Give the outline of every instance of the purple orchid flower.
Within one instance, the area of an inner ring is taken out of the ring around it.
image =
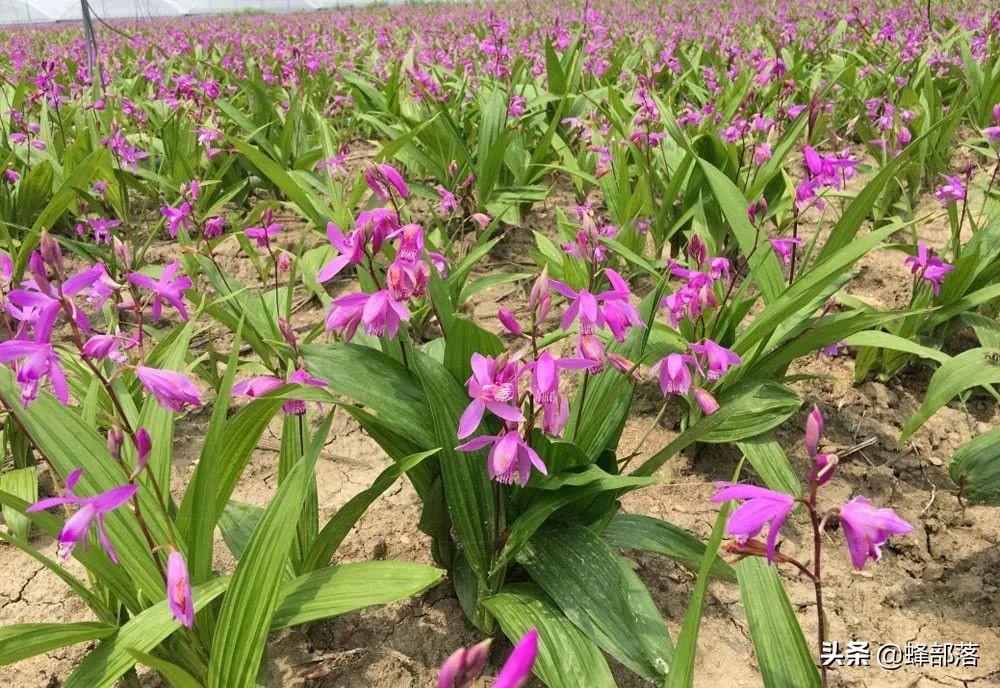
[[[36,512],[71,503],[81,508],[68,519],[58,537],[60,558],[66,559],[71,555],[75,547],[80,543],[86,550],[88,533],[92,525],[96,522],[99,539],[106,553],[116,565],[120,562],[104,528],[104,516],[109,512],[119,507],[132,498],[139,487],[133,483],[119,486],[89,498],[82,498],[74,494],[73,488],[84,471],[76,468],[66,479],[66,496],[42,499],[25,510],[29,512]]]
[[[60,365],[60,358],[50,343],[14,339],[0,342],[0,362],[5,363],[20,359],[16,367],[16,380],[21,390],[22,405],[26,408],[35,400],[42,382],[47,381],[51,384],[54,395],[64,406],[68,404],[69,391],[65,373]]]
[[[531,675],[532,669],[537,658],[539,633],[533,628],[528,630],[517,644],[498,675],[492,688],[522,688],[527,682]]]
[[[358,265],[363,261],[364,255],[365,235],[363,230],[355,229],[346,236],[335,223],[331,222],[327,226],[327,236],[330,243],[340,253],[337,257],[326,263],[317,275],[317,282],[323,283],[331,279],[348,265]]]
[[[458,648],[441,666],[437,684],[438,688],[467,688],[482,671],[487,661],[492,639],[489,638],[468,648]]]
[[[188,232],[191,227],[191,204],[186,201],[176,208],[166,206],[161,208],[161,213],[167,221],[168,227],[168,233],[171,239],[176,239],[179,230],[182,226]]]
[[[797,245],[801,245],[804,241],[800,238],[796,238],[791,237],[787,238],[773,238],[769,240],[775,251],[784,265],[790,264],[793,247]]]
[[[706,377],[712,381],[720,379],[727,372],[730,367],[743,364],[741,358],[734,352],[707,338],[702,344],[690,344],[691,351],[701,357],[700,368],[707,371]]]
[[[930,284],[934,294],[938,295],[944,279],[955,267],[942,261],[923,241],[918,242],[917,256],[908,256],[903,263],[910,266],[911,273],[926,281]]]
[[[163,409],[178,413],[183,411],[186,405],[200,407],[202,403],[199,389],[187,377],[177,371],[140,366],[136,370],[136,375],[147,391],[151,393]]]
[[[326,330],[335,331],[347,342],[354,336],[359,325],[363,323],[365,332],[373,336],[394,338],[398,332],[400,321],[409,321],[410,313],[404,304],[395,300],[387,289],[372,294],[362,293],[351,294],[334,300],[326,320]]]
[[[891,535],[905,535],[913,531],[913,526],[902,519],[891,508],[877,508],[869,500],[862,496],[857,496],[839,508],[839,517],[853,565],[857,569],[862,569],[869,558],[877,562],[881,556],[881,547]]]
[[[187,567],[182,554],[172,548],[168,557],[166,586],[168,605],[173,616],[181,625],[187,628],[192,628],[194,621],[194,611],[191,584]]]
[[[189,317],[185,306],[183,291],[192,287],[192,280],[186,276],[176,279],[172,278],[180,267],[179,261],[175,261],[164,268],[159,279],[155,281],[151,278],[140,273],[129,273],[126,277],[132,284],[149,290],[153,293],[152,308],[152,315],[155,323],[161,319],[163,301],[167,302],[177,310],[182,320],[187,321]]]
[[[373,192],[376,198],[383,202],[391,200],[393,190],[403,199],[409,198],[409,189],[401,174],[392,166],[386,163],[382,163],[373,166],[364,173],[365,182]]]
[[[532,466],[543,475],[547,475],[547,469],[540,457],[524,440],[516,429],[508,429],[500,435],[483,435],[457,447],[458,451],[471,452],[492,445],[488,457],[488,473],[490,478],[502,484],[512,484],[516,478],[520,486],[526,485],[530,476]]]
[[[965,200],[967,192],[965,185],[961,177],[957,176],[951,176],[942,174],[945,183],[940,186],[936,192],[935,196],[940,203],[946,207]]]
[[[747,500],[730,514],[726,527],[726,532],[742,544],[759,534],[765,525],[770,526],[766,542],[767,561],[772,564],[776,552],[775,547],[780,528],[796,503],[791,495],[752,485],[720,482],[715,484],[719,490],[711,499],[715,504],[733,500]]]
[[[547,350],[525,368],[531,372],[531,393],[534,400],[542,409],[542,430],[550,436],[559,436],[569,418],[569,405],[566,396],[560,393],[559,387],[560,381],[559,370],[585,370],[594,366],[594,361],[580,358],[576,359],[567,358],[557,359]]]
[[[470,361],[472,373],[466,383],[469,395],[473,399],[463,413],[459,421],[457,437],[462,440],[472,434],[481,423],[484,412],[488,410],[502,419],[512,422],[522,422],[526,419],[516,404],[518,393],[518,379],[522,371],[516,361],[509,361],[505,355],[495,359],[474,352]]]
[[[398,215],[392,209],[382,208],[376,208],[371,210],[360,213],[355,222],[355,228],[362,231],[367,241],[372,243],[372,251],[377,253],[388,236],[400,228]]]
[[[670,353],[655,363],[650,369],[650,375],[658,377],[661,390],[664,395],[682,395],[688,392],[693,382],[693,374],[692,369],[698,370],[698,363],[694,357],[686,354]]]

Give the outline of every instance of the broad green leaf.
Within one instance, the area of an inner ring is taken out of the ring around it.
[[[534,672],[549,688],[615,688],[615,683],[605,659],[599,648],[565,617],[540,587],[531,584],[522,583],[507,585],[500,593],[484,599],[484,605],[498,620],[506,636],[515,644],[529,629],[536,628],[539,634],[539,649]]]
[[[77,468],[85,469],[75,487],[76,494],[86,496],[98,494],[128,481],[127,473],[115,461],[108,452],[105,440],[70,408],[62,406],[48,391],[40,391],[36,399],[26,409],[21,403],[18,385],[11,370],[4,368],[0,370],[0,396],[11,413],[15,415],[34,445],[46,456],[62,481]],[[141,589],[148,600],[164,599],[163,582],[145,539],[135,524],[135,518],[130,509],[115,509],[104,516],[105,529],[121,561],[121,570],[134,581],[134,587],[123,589],[116,587],[116,592],[137,611],[135,588]],[[155,541],[168,542],[161,510],[158,501],[148,486],[142,485],[137,493],[144,517]],[[91,547],[106,558],[95,537]],[[120,579],[120,574],[110,577],[109,584]]]
[[[991,505],[1000,506],[1000,428],[994,428],[962,445],[953,455],[949,469],[952,480],[959,486],[961,494],[972,502]]]
[[[791,389],[777,382],[766,381],[762,383],[742,383],[725,391],[718,399],[720,405],[729,408],[731,416],[703,436],[700,441],[711,443],[725,443],[734,442],[761,434],[778,426],[796,412],[801,405],[801,399]]]
[[[308,367],[313,375],[326,381],[331,392],[345,396],[352,401],[367,406],[388,428],[405,437],[413,438],[423,450],[437,446],[426,395],[415,375],[397,361],[375,349],[355,344],[335,344],[325,346],[313,345],[300,347]]]
[[[591,530],[575,524],[561,523],[558,528],[539,530],[521,550],[517,559],[571,621],[600,647],[637,673],[653,681],[662,681],[668,672],[673,652],[673,647],[666,627],[646,588],[631,567]]]
[[[487,474],[486,451],[460,452],[454,449],[459,443],[457,436],[458,420],[468,403],[468,397],[465,391],[446,368],[423,353],[413,352],[411,359],[422,381],[432,420],[437,443],[441,448],[438,458],[441,469],[448,512],[471,569],[484,585],[489,568],[498,515],[494,506],[494,487]]]
[[[114,634],[102,641],[98,647],[86,656],[64,684],[62,688],[110,688],[136,661],[133,651],[150,652],[180,627],[164,600],[145,610],[131,619]],[[192,589],[192,599],[195,611],[199,611],[224,592],[230,581],[229,577],[214,579]]]
[[[775,301],[785,288],[782,270],[775,254],[766,245],[767,237],[750,223],[747,213],[748,203],[747,199],[726,175],[706,160],[698,159],[701,167],[724,216],[730,227],[743,254],[750,257],[750,277],[759,287],[767,304]]]
[[[889,349],[913,354],[917,356],[935,361],[943,364],[952,357],[936,349],[924,346],[905,338],[886,332],[875,330],[853,333],[843,340],[849,345]]]
[[[371,486],[353,497],[339,509],[318,534],[302,564],[303,573],[316,570],[328,564],[344,539],[372,503],[402,476],[429,457],[438,453],[438,448],[414,454],[392,464],[376,477]]]
[[[106,638],[118,630],[113,626],[91,622],[79,622],[77,623],[29,623],[0,626],[0,665],[7,665],[36,655],[83,642]]]
[[[13,469],[0,474],[0,491],[4,491],[32,504],[38,501],[38,484],[36,467],[31,466],[25,468]],[[27,541],[31,526],[31,519],[10,507],[4,506],[2,512],[4,520],[14,537]]]
[[[507,350],[498,336],[484,329],[463,315],[455,315],[451,320],[446,340],[444,364],[456,380],[464,384],[471,374],[470,360],[473,353],[478,353],[484,356],[495,356]]]
[[[904,426],[899,441],[903,442],[928,420],[935,412],[957,395],[976,386],[1000,383],[1000,350],[991,350],[976,348],[961,353],[942,364],[932,376],[921,405]]]
[[[370,561],[329,566],[301,576],[282,585],[281,598],[271,620],[271,630],[307,623],[371,606],[391,603],[419,593],[441,582],[444,575],[443,570],[417,563],[390,561]]]
[[[636,549],[658,553],[675,560],[693,571],[698,571],[705,557],[706,547],[698,538],[686,530],[666,521],[642,515],[620,514],[614,516],[604,531],[603,536],[613,547],[620,549]],[[737,580],[731,567],[719,558],[714,558],[711,568],[711,576],[730,581]]]
[[[200,682],[184,669],[173,663],[148,653],[135,650],[128,651],[137,662],[143,664],[156,671],[167,683],[172,688],[203,688]]]
[[[751,637],[766,688],[818,688],[821,684],[819,673],[775,566],[768,565],[762,558],[748,557],[735,566],[742,601],[747,617]]]
[[[221,517],[218,522],[219,530],[226,545],[237,561],[242,558],[250,539],[264,512],[264,508],[232,500],[227,505]],[[296,575],[289,559],[282,573],[286,580],[291,580]]]
[[[281,572],[287,563],[297,530],[292,526],[297,522],[305,500],[317,457],[323,446],[332,416],[328,416],[323,426],[317,431],[308,450],[280,485],[257,525],[237,567],[221,608],[213,641],[208,676],[208,688],[249,688],[254,685],[272,616],[280,598]]]
[[[277,163],[271,158],[248,143],[235,137],[230,137],[226,140],[251,162],[295,204],[306,218],[317,228],[325,228],[329,211],[318,197],[304,185],[299,183],[287,170],[284,166]]]
[[[796,496],[801,494],[801,484],[780,444],[776,441],[771,432],[766,432],[761,434],[738,441],[737,445],[747,460],[769,488]]]

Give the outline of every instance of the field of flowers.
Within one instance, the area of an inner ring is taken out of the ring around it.
[[[222,688],[265,686],[494,688],[968,686],[1000,682],[1000,74],[1000,10],[982,0],[931,2],[561,0],[552,4],[503,1],[494,4],[375,7],[306,14],[221,16],[96,24],[92,42],[78,25],[0,27],[0,678],[15,686]]]

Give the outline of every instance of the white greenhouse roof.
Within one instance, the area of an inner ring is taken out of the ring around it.
[[[120,18],[137,19],[156,17],[207,14],[254,10],[285,12],[353,5],[370,4],[367,0],[91,0],[90,5],[94,13],[102,19]],[[81,20],[81,0],[0,0],[0,24],[39,23]]]

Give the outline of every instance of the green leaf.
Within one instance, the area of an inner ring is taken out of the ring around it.
[[[121,627],[116,634],[102,641],[98,647],[86,656],[64,684],[62,688],[108,688],[136,662],[133,652],[150,652],[180,627],[164,600],[138,614]],[[197,613],[224,591],[231,581],[228,577],[214,579],[192,589],[192,602]]]
[[[402,436],[414,439],[422,450],[437,446],[426,395],[415,375],[396,360],[375,349],[355,344],[335,344],[325,346],[313,345],[300,347],[308,368],[313,375],[327,382],[331,392],[344,395],[352,401],[367,406],[390,429]]]
[[[648,592],[632,568],[592,531],[579,525],[563,523],[557,528],[539,530],[521,550],[517,559],[573,623],[589,638],[632,670],[653,681],[662,681],[669,670],[673,649],[667,629]]]
[[[899,441],[903,442],[928,420],[936,411],[957,395],[976,386],[1000,383],[1000,350],[991,350],[976,348],[961,353],[942,364],[932,376],[921,405],[904,426]]]
[[[802,491],[800,482],[791,465],[784,451],[769,431],[761,434],[738,441],[737,445],[747,460],[769,488],[799,497]]]
[[[250,539],[264,512],[263,508],[231,499],[227,504],[222,516],[218,522],[220,532],[227,547],[238,562],[242,558]],[[283,575],[286,580],[290,580],[296,576],[290,561],[286,564]]]
[[[808,688],[821,686],[820,676],[775,566],[768,565],[762,558],[748,557],[735,566],[743,605],[746,612],[750,633],[766,688]]]
[[[38,496],[37,469],[33,466],[15,469],[0,474],[0,490],[12,494],[30,504],[37,502]],[[4,520],[14,537],[26,541],[30,532],[31,520],[11,507],[4,506],[2,512]]]
[[[698,538],[686,530],[666,521],[642,515],[619,514],[614,516],[604,531],[603,536],[613,547],[620,549],[635,549],[653,552],[666,556],[697,572],[706,555],[706,547]],[[719,558],[715,557],[711,567],[711,575],[722,580],[735,581],[736,577],[731,567]]]
[[[331,414],[314,437],[308,450],[279,486],[275,495],[256,526],[234,574],[233,579],[222,605],[213,642],[208,677],[208,688],[249,688],[254,685],[272,616],[279,600],[282,571],[286,565],[296,534],[295,524],[303,506],[316,459],[323,446],[332,418]]]
[[[771,301],[764,309],[738,337],[732,348],[741,355],[747,354],[756,343],[768,340],[787,318],[798,311],[818,295],[860,258],[870,252],[898,228],[894,226],[889,226],[871,232],[860,239],[856,239],[840,250],[813,265],[811,269],[797,277],[793,283],[776,298]]]
[[[951,356],[935,349],[918,344],[908,339],[886,332],[875,330],[869,330],[855,333],[843,339],[848,345],[881,348],[910,353],[920,357],[932,360],[942,364],[950,360]]]
[[[972,502],[996,506],[1000,506],[1000,428],[994,428],[964,444],[953,455],[949,469],[950,477],[960,488],[961,494]]]
[[[854,199],[836,223],[818,256],[820,262],[851,244],[865,220],[871,212],[887,184],[896,178],[901,168],[911,160],[911,153],[919,150],[925,140],[929,138],[937,129],[947,126],[962,115],[965,109],[961,107],[954,110],[947,116],[937,121],[926,132],[910,142],[900,153],[884,165],[876,176],[871,179]]]
[[[796,412],[801,405],[801,398],[790,389],[780,383],[768,381],[761,383],[742,383],[725,391],[718,399],[720,405],[728,407],[731,415],[723,422],[704,435],[700,441],[711,443],[725,443],[734,442],[761,434],[778,426]]]
[[[203,688],[201,683],[184,669],[173,663],[145,652],[130,649],[129,654],[139,663],[143,664],[156,671],[167,683],[172,688]]]
[[[271,158],[248,143],[235,137],[228,137],[227,141],[254,165],[298,207],[302,214],[318,228],[325,228],[327,219],[330,212],[319,198],[306,186],[296,181],[283,165],[277,163]]]
[[[337,511],[335,515],[330,519],[317,536],[303,561],[302,570],[306,572],[316,570],[328,564],[347,535],[371,504],[404,474],[422,463],[425,459],[438,453],[438,448],[414,454],[392,464],[376,477],[371,486],[353,497]]]
[[[497,335],[484,329],[463,315],[455,315],[450,323],[446,341],[444,364],[457,381],[464,383],[472,374],[470,361],[473,354],[478,353],[484,356],[496,356],[505,351],[505,347]]]
[[[506,636],[515,643],[531,628],[537,629],[539,634],[539,651],[533,671],[549,688],[615,688],[615,683],[605,659],[599,648],[563,615],[548,596],[536,585],[521,583],[506,586],[503,591],[484,600],[484,605],[498,620]]]
[[[75,488],[77,495],[90,496],[106,491],[127,481],[125,474],[108,452],[106,442],[93,427],[86,424],[73,409],[63,406],[47,391],[40,391],[34,402],[26,408],[21,403],[19,389],[11,370],[3,367],[0,371],[0,395],[9,411],[15,416],[35,446],[46,456],[62,481],[77,468],[85,469]],[[165,597],[162,579],[144,537],[135,526],[134,516],[129,509],[117,509],[103,516],[105,529],[121,561],[120,573],[111,574],[105,582],[113,587],[117,595],[135,611],[139,609],[135,588],[141,589],[147,599],[156,600]],[[147,485],[141,485],[137,493],[146,522],[156,542],[168,542],[161,510],[156,498]],[[100,558],[108,559],[96,541],[92,547]],[[133,585],[118,585],[122,580],[132,579]]]
[[[393,561],[370,561],[330,566],[301,576],[283,585],[280,601],[271,620],[271,630],[297,625],[346,613],[374,605],[388,604],[419,593],[441,582],[444,574],[443,570],[421,564]]]
[[[717,516],[700,564],[698,575],[685,616],[682,628],[678,637],[674,660],[664,688],[691,688],[694,679],[697,644],[703,607],[712,572],[718,563],[723,563],[718,555],[718,549],[723,537],[730,506],[728,503],[722,505]],[[738,477],[742,466],[738,466],[734,476],[734,482]]]
[[[750,257],[750,277],[759,287],[767,303],[774,301],[785,288],[782,270],[775,254],[765,246],[758,246],[767,241],[766,237],[750,223],[747,213],[748,203],[747,199],[726,175],[706,160],[698,159],[701,167],[726,220],[729,224],[743,254]]]
[[[91,622],[77,623],[29,623],[8,625],[0,627],[0,665],[7,665],[36,655],[83,642],[106,638],[117,631],[115,627],[104,624]]]
[[[458,445],[457,434],[458,420],[468,403],[468,397],[465,391],[446,368],[425,354],[414,351],[411,359],[422,381],[431,415],[437,444],[442,447],[439,457],[448,512],[471,569],[485,585],[493,544],[494,530],[497,517],[494,506],[493,487],[487,473],[486,451],[458,452],[453,448]]]

